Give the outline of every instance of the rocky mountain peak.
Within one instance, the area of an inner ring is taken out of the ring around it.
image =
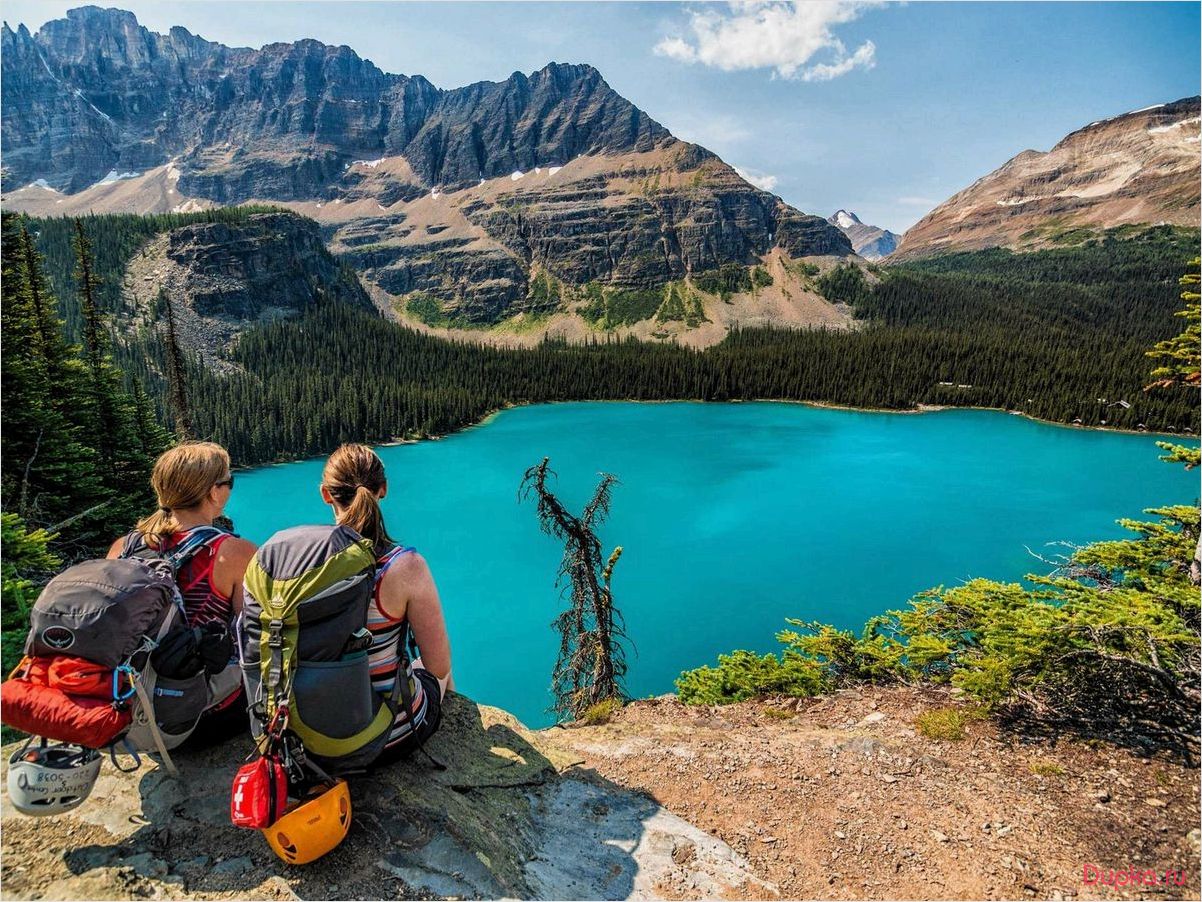
[[[856,253],[868,260],[874,261],[879,260],[893,252],[901,237],[892,232],[876,226],[864,224],[856,214],[841,208],[827,220],[846,234]]]
[[[74,192],[100,181],[110,172],[139,172],[174,158],[181,161],[185,185],[194,193],[224,204],[262,196],[285,200],[324,197],[330,183],[352,160],[400,155],[407,157],[422,188],[463,186],[528,167],[558,164],[581,154],[646,151],[672,139],[668,131],[611,89],[594,66],[553,62],[531,74],[516,73],[503,82],[483,82],[452,90],[439,90],[423,78],[387,74],[346,46],[332,46],[310,38],[258,48],[224,48],[176,26],[165,36],[148,31],[129,11],[88,6],[45,24],[36,34],[6,30],[3,66],[3,140],[9,177],[19,185],[43,179],[54,188]],[[268,167],[271,174],[247,172]]]

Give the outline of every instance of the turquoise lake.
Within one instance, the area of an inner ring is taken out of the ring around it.
[[[633,642],[626,688],[635,697],[672,691],[676,675],[737,647],[771,652],[786,617],[821,620],[858,629],[866,619],[933,585],[954,585],[973,577],[1014,580],[1049,569],[1026,550],[1054,553],[1050,541],[1082,542],[1125,535],[1114,521],[1159,504],[1193,502],[1198,496],[1198,476],[1159,461],[1154,437],[1056,427],[1000,412],[962,410],[901,414],[822,409],[784,403],[742,404],[582,402],[516,408],[442,440],[379,448],[390,478],[384,508],[392,536],[418,548],[429,561],[441,593],[452,640],[456,687],[482,702],[503,706],[532,726],[550,724],[548,686],[559,642],[550,625],[562,605],[554,581],[562,547],[539,530],[533,503],[516,501],[524,470],[549,455],[559,495],[576,513],[592,494],[600,470],[618,475],[611,516],[600,531],[606,555],[618,543],[625,549],[614,575],[614,595]],[[323,460],[314,460],[241,472],[228,509],[240,533],[256,543],[285,526],[331,520],[317,492]]]

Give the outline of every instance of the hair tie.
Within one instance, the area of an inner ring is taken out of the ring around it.
[[[170,514],[172,510],[168,507],[160,506],[159,511],[165,514]]]

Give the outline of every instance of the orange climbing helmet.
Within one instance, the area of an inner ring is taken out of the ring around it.
[[[270,846],[283,861],[292,864],[307,864],[320,858],[338,846],[348,833],[351,819],[351,799],[345,779],[337,779],[331,784],[320,785],[288,809],[274,824],[262,830]]]

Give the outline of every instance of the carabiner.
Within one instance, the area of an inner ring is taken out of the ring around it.
[[[126,700],[133,696],[136,692],[135,681],[137,677],[132,667],[127,664],[122,664],[114,669],[112,681],[112,693],[114,702],[121,702]],[[129,680],[129,688],[123,692],[120,689],[120,674],[127,673]]]
[[[279,705],[268,725],[266,732],[270,735],[278,739],[287,728],[289,721],[289,711],[287,705]]]

